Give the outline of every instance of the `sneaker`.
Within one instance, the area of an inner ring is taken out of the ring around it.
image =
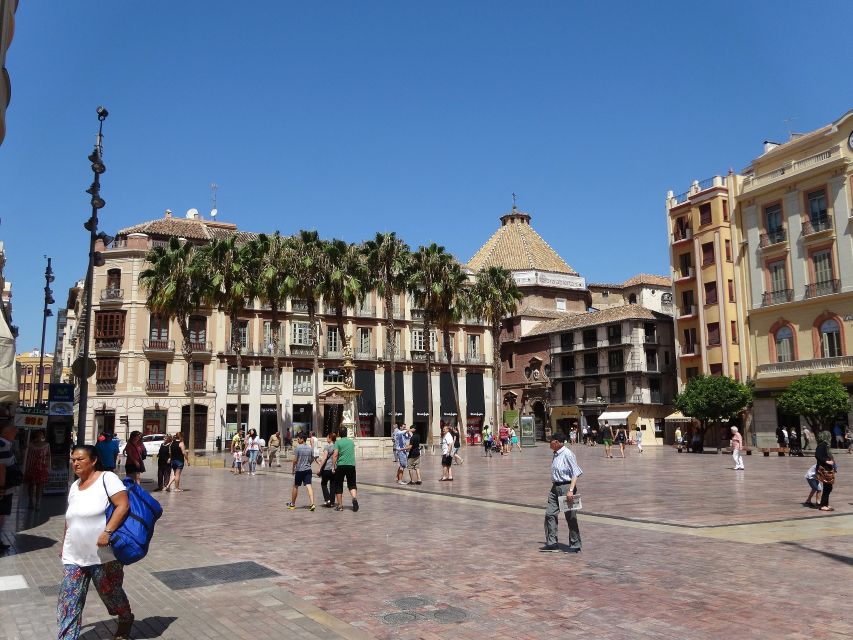
[[[332,508],[333,506],[333,504],[331,502],[327,502],[322,505],[325,508]]]
[[[546,545],[542,547],[538,548],[540,552],[558,552],[559,548],[557,544],[552,544],[554,545]]]
[[[309,511],[314,512],[315,510],[315,505],[313,504],[311,504],[308,508]]]
[[[339,511],[340,512],[344,511],[344,508],[341,506],[337,506],[336,508],[335,506],[335,511]]]
[[[294,504],[290,503],[288,503],[287,508],[289,510],[295,510],[296,508],[296,506]]]
[[[400,485],[405,485],[410,484],[407,482],[402,480],[397,483]]]
[[[418,481],[414,483],[417,485],[421,485],[422,483],[422,481]]]
[[[359,511],[359,504],[357,499],[353,499],[352,503],[353,511],[355,512]]]

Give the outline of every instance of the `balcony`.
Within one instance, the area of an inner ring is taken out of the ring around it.
[[[212,343],[203,341],[191,341],[188,343],[184,343],[184,350],[190,349],[193,355],[208,356],[212,355]]]
[[[607,373],[621,373],[625,371],[625,367],[624,363],[610,363],[607,368]]]
[[[427,356],[427,351],[423,350],[413,349],[410,352],[410,356],[411,360],[416,362],[421,361],[425,361]],[[430,359],[434,362],[436,358],[436,354],[433,352]]]
[[[370,349],[363,350],[357,349],[354,353],[354,358],[357,360],[371,360],[376,359],[376,352]]]
[[[143,352],[160,354],[167,353],[173,353],[175,348],[175,344],[173,340],[143,340]]]
[[[355,309],[355,315],[358,317],[375,317],[376,311],[373,306],[367,305],[369,306],[363,306]]]
[[[832,228],[832,219],[827,215],[822,215],[809,220],[802,223],[802,235],[805,237],[820,233],[826,231],[830,231]]]
[[[146,383],[146,392],[150,394],[169,394],[169,381],[157,380],[147,380]]]
[[[763,364],[756,366],[756,378],[766,378],[798,376],[811,372],[828,373],[853,373],[853,356],[834,357]]]
[[[124,297],[124,290],[120,288],[107,287],[107,288],[101,290],[100,299],[102,303],[115,303],[122,304]]]
[[[465,354],[464,362],[467,364],[485,364],[485,356],[483,353],[477,354],[471,353]]]
[[[597,396],[584,396],[580,398],[578,404],[591,405],[603,405],[608,403],[609,401],[606,397],[599,395]]]
[[[806,299],[838,293],[841,289],[841,281],[837,279],[836,279],[810,284],[806,286],[805,290],[804,299]]]
[[[599,368],[596,364],[595,366],[584,366],[583,368],[584,374],[589,375],[597,375],[599,372]]]
[[[394,319],[404,319],[405,315],[405,310],[398,304],[394,304],[392,311]]]
[[[411,309],[411,317],[412,321],[423,321],[425,313],[424,309]]]
[[[266,382],[262,381],[261,388],[261,394],[276,394],[276,385],[274,381]]]
[[[793,289],[784,289],[784,290],[765,292],[762,297],[762,307],[785,303],[793,301]]]
[[[682,346],[681,357],[690,357],[698,355],[699,352],[697,343],[686,343]]]
[[[185,392],[189,395],[204,395],[209,392],[205,381],[201,381],[189,381],[185,382]]]
[[[660,391],[649,391],[647,396],[642,390],[634,393],[631,399],[632,403],[643,404],[662,404],[662,395]]]
[[[295,313],[308,313],[308,305],[306,300],[296,299],[291,300],[291,311]]]
[[[697,315],[696,305],[684,305],[677,308],[677,318],[685,318]]]
[[[627,397],[625,393],[619,393],[617,394],[613,394],[610,396],[609,403],[614,404],[621,404],[626,402]]]
[[[293,391],[293,395],[297,395],[308,396],[313,395],[313,387],[311,383],[304,384],[300,383],[301,384],[294,384]]]
[[[760,234],[760,240],[759,245],[762,249],[771,247],[785,242],[787,238],[785,228],[779,228],[768,232]]]
[[[99,352],[120,352],[123,344],[123,337],[118,338],[95,338],[95,349]]]
[[[744,179],[742,193],[757,190],[789,177],[807,172],[814,168],[833,163],[842,159],[840,144],[800,160],[786,162],[779,167],[763,174],[748,176]]]
[[[248,347],[248,345],[244,344],[228,344],[223,351],[224,354],[229,355],[236,355],[238,348],[240,354],[244,356],[249,355],[254,355],[252,351]]]
[[[399,348],[393,350],[395,362],[405,361],[405,353],[400,351]],[[385,348],[383,350],[381,358],[387,360],[391,360],[391,350]]]
[[[691,279],[695,278],[695,268],[692,266],[688,266],[690,267],[678,269],[675,273],[675,278],[676,282],[684,280]]]
[[[97,394],[114,394],[115,392],[117,381],[115,380],[97,380],[96,383],[96,390]]]
[[[659,344],[659,338],[657,334],[648,333],[644,333],[643,343],[648,344]]]
[[[326,358],[330,358],[339,359],[343,358],[343,351],[339,348],[328,348],[324,350],[323,355]]]
[[[619,345],[630,342],[630,336],[624,336],[620,335],[616,335],[608,336],[606,345],[609,346]]]
[[[292,344],[290,347],[290,352],[291,356],[298,357],[313,357],[314,351],[312,345],[298,344]]]
[[[552,370],[551,377],[552,379],[565,378],[571,378],[577,376],[577,369],[573,368],[566,369],[559,368]]]
[[[684,229],[676,229],[672,235],[673,243],[676,243],[692,239],[693,235],[691,227]]]
[[[227,392],[234,394],[238,393],[243,394],[248,394],[250,386],[248,380],[245,380],[241,383],[239,383],[235,380],[229,380],[227,384]]]

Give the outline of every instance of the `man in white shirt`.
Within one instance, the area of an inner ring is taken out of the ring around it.
[[[449,426],[443,426],[442,445],[442,457],[441,461],[442,467],[442,476],[439,481],[452,481],[452,467],[453,457],[454,439],[450,432]]]

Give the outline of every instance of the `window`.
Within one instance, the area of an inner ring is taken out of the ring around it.
[[[119,289],[121,286],[121,269],[109,269],[107,273],[107,289]]]
[[[710,369],[710,375],[715,376],[723,376],[723,369],[722,364],[718,363],[713,363],[715,364],[710,364],[709,371]]]
[[[621,325],[608,325],[607,330],[608,342],[611,344],[617,344],[621,342],[622,333],[621,329]]]
[[[124,337],[124,320],[125,316],[124,312],[103,312],[97,311],[95,321],[95,337],[102,339],[116,339]]]
[[[150,318],[149,335],[149,340],[161,342],[168,340],[168,321],[163,316],[156,314],[151,314]]]
[[[275,392],[275,368],[263,367],[261,373],[261,384],[263,392]]]
[[[774,341],[775,341],[776,359],[777,362],[788,362],[794,360],[793,337],[793,333],[789,326],[783,326],[775,332]]]
[[[110,381],[115,382],[118,377],[118,358],[102,358],[97,360],[97,364],[96,377],[97,381]]]
[[[467,335],[467,354],[469,358],[475,359],[480,357],[480,335]]]
[[[826,358],[837,357],[842,356],[840,327],[837,321],[833,319],[829,319],[820,324],[820,333],[821,357]]]
[[[229,392],[237,392],[237,385],[238,379],[236,367],[229,367],[227,374],[227,383]],[[240,376],[242,391],[247,392],[249,385],[249,370],[241,367]]]
[[[705,203],[699,206],[700,218],[700,224],[702,226],[711,224],[712,220],[711,203]]]
[[[560,347],[562,351],[569,351],[573,349],[573,344],[574,332],[569,332],[560,334]]]
[[[238,338],[240,349],[244,350],[248,349],[249,343],[249,339],[248,320],[238,320]]]
[[[725,239],[724,244],[725,249],[726,261],[732,262],[732,251],[731,242],[729,239]]]
[[[679,217],[676,221],[675,227],[674,240],[678,241],[686,239],[690,237],[690,228],[686,217]]]
[[[714,251],[713,242],[703,243],[702,246],[703,266],[710,265],[714,263]]]
[[[514,351],[510,350],[507,355],[507,363],[508,369],[514,369]]]
[[[569,375],[573,374],[575,366],[574,356],[568,355],[570,356],[564,356],[560,359],[561,373],[564,375]]]
[[[206,318],[202,316],[190,316],[188,325],[190,338],[191,342],[199,344],[206,344]]]
[[[712,323],[708,323],[707,327],[708,343],[709,346],[715,346],[720,344],[720,328],[718,322],[714,322]]]
[[[588,374],[598,374],[598,353],[588,353],[584,355],[584,372]]]
[[[269,353],[273,353],[273,338],[274,336],[271,321],[265,321],[263,327],[263,343],[262,347],[266,349]],[[285,340],[284,333],[284,326],[279,322],[278,333],[278,341],[279,345],[284,344]]]
[[[201,388],[204,384],[204,365],[201,363],[193,363],[191,373],[191,379],[195,386]]]
[[[617,403],[625,401],[626,382],[624,378],[609,379],[609,401],[612,403]]]
[[[733,344],[738,344],[738,336],[737,321],[730,321],[731,340]]]
[[[371,347],[371,329],[369,328],[362,327],[358,329],[357,339],[358,341],[357,345],[359,353],[366,354],[370,353]]]
[[[658,358],[657,351],[652,349],[648,349],[645,353],[646,366],[646,370],[652,372],[658,371]]]
[[[344,383],[344,373],[343,369],[339,368],[325,368],[323,374],[324,382],[329,383]]]
[[[412,332],[412,350],[417,351],[425,351],[424,333],[422,329],[414,329]],[[430,351],[435,351],[436,347],[436,334],[432,329],[430,332]]]
[[[784,259],[767,264],[770,275],[771,292],[778,293],[785,291],[787,287],[787,279]]]
[[[833,280],[833,274],[831,250],[826,249],[815,252],[811,255],[814,271],[815,283],[819,285],[829,283]]]
[[[563,381],[561,384],[561,399],[563,405],[575,403],[576,401],[576,385],[574,381]]]
[[[556,298],[555,301],[555,306],[557,310],[564,311],[566,310],[566,299],[564,298]]]
[[[827,210],[825,190],[820,189],[807,194],[809,218],[815,231],[821,230],[826,227],[827,219]]]
[[[686,253],[679,256],[679,271],[681,277],[690,277],[690,270],[693,264],[693,258],[691,253]]]
[[[684,347],[683,352],[689,354],[695,354],[696,352],[697,339],[696,334],[696,330],[697,329],[693,328],[689,329],[684,329]]]
[[[728,293],[728,298],[729,302],[735,302],[735,292],[734,281],[730,279],[727,281]]]
[[[669,364],[670,366],[670,352],[668,351],[664,351],[664,364],[668,366]]]
[[[161,362],[153,361],[149,364],[148,379],[149,384],[161,385],[165,383],[166,379],[166,362]]]
[[[327,335],[326,344],[328,353],[340,353],[341,349],[341,343],[339,329],[337,326],[327,326]]]
[[[295,368],[293,374],[293,393],[296,395],[310,395],[313,393],[312,378],[312,370],[303,368]]]
[[[637,302],[637,296],[635,293],[631,293],[629,296],[629,304],[636,304]]]
[[[597,346],[597,329],[589,329],[583,331],[583,340],[584,346],[588,348]]]
[[[699,371],[698,367],[690,367],[686,369],[686,379],[688,382],[693,379],[699,376]]]
[[[741,377],[740,364],[739,362],[734,362],[733,365],[734,372],[734,376],[735,380],[740,381],[741,381]]]
[[[693,290],[687,290],[682,293],[682,305],[684,313],[689,313],[695,302],[694,298],[694,294]]]
[[[624,371],[624,360],[623,351],[621,350],[609,351],[608,354],[608,368],[609,372],[619,372]]]
[[[716,282],[710,282],[704,284],[705,296],[705,304],[707,305],[716,304],[718,301],[717,289]]]
[[[728,209],[728,205],[726,200],[722,200],[722,208],[723,218],[724,222],[729,220]]]
[[[310,326],[309,322],[299,321],[294,321],[291,326],[292,332],[292,345],[308,346],[312,346],[312,342],[310,332]]]
[[[764,208],[766,230],[769,237],[774,239],[779,233],[783,227],[782,209],[780,204],[774,204]]]

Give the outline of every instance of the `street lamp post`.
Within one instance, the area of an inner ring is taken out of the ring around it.
[[[93,172],[94,180],[86,192],[91,195],[92,215],[83,227],[90,232],[89,256],[85,282],[85,290],[86,294],[83,323],[84,327],[81,358],[76,362],[76,375],[82,379],[79,394],[77,444],[85,444],[89,378],[94,372],[89,369],[89,335],[91,326],[93,273],[94,267],[104,265],[104,260],[100,253],[95,251],[96,240],[108,238],[105,233],[98,234],[98,210],[105,206],[105,202],[100,195],[100,176],[106,169],[102,159],[103,122],[108,117],[108,111],[100,105],[97,111],[99,127],[94,150],[88,157]]]
[[[44,302],[43,317],[43,323],[41,337],[41,343],[39,363],[39,369],[38,388],[36,404],[40,406],[43,402],[43,390],[44,368],[43,363],[44,359],[45,339],[47,317],[54,315],[49,306],[55,303],[50,285],[55,279],[51,265],[51,258],[48,257],[45,272]]]

